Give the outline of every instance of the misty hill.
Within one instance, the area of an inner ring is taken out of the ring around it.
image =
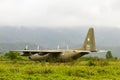
[[[56,49],[59,44],[60,48],[64,48],[65,49],[67,45],[71,48],[79,47],[83,45],[82,44],[84,40],[88,30],[88,27],[82,27],[64,28],[48,28],[43,27],[39,28],[27,28],[23,27],[19,28],[9,27],[0,27],[0,50],[7,50],[24,49],[26,44],[27,45],[28,45],[30,49],[36,49],[37,45],[40,45],[40,48],[45,49],[43,48]],[[115,28],[111,27],[112,28],[104,27],[96,27],[95,30],[95,35],[97,47],[99,49],[106,49],[113,50],[114,55],[116,56],[120,56],[119,53],[120,44],[120,40],[119,33],[120,35],[120,30],[119,28]]]

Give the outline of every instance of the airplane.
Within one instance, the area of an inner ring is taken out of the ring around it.
[[[21,50],[14,50],[17,52],[22,52],[23,54],[23,56],[29,56],[29,59],[36,61],[65,61],[63,62],[68,61],[75,60],[82,56],[83,56],[92,52],[99,52],[101,51],[96,49],[95,41],[94,30],[93,28],[89,28],[87,35],[83,44],[81,48],[72,49],[68,49],[62,50],[61,49],[55,50],[37,50],[39,49],[35,50],[27,50],[29,49]]]

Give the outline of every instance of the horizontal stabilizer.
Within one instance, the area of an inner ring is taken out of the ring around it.
[[[97,50],[97,52],[107,52],[109,50]]]

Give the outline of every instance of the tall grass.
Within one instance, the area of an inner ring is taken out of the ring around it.
[[[78,60],[73,62],[61,63],[57,63],[41,62],[35,61],[37,62],[31,61],[23,61],[13,60],[9,60],[7,61],[0,61],[0,80],[97,80],[119,80],[120,70],[120,62],[119,60],[115,61],[108,61],[108,62],[105,60],[91,60],[91,63],[88,59],[88,61],[84,61]],[[92,66],[88,65],[92,63],[96,64],[94,65],[90,65]]]

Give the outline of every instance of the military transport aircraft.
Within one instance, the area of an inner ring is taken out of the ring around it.
[[[15,51],[24,53],[23,54],[23,56],[29,56],[29,59],[33,60],[37,60],[42,61],[42,60],[49,61],[53,60],[54,61],[66,61],[75,60],[84,55],[88,54],[92,52],[100,52],[96,49],[95,40],[94,34],[94,30],[93,28],[89,28],[88,32],[83,45],[81,48],[72,49],[62,50],[58,49],[60,50],[26,50],[28,49],[24,50],[15,50]]]

